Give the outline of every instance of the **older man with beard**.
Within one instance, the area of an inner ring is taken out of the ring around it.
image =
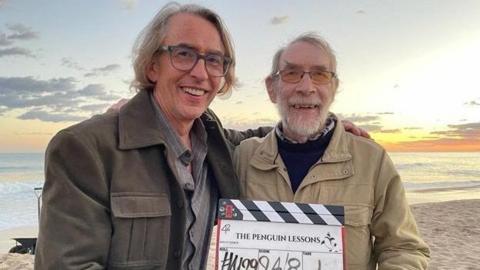
[[[327,42],[315,34],[306,34],[298,37],[276,53],[273,60],[272,72],[266,79],[266,85],[271,101],[277,105],[281,120],[275,128],[264,138],[253,138],[243,141],[236,149],[234,159],[236,170],[240,179],[243,198],[259,200],[296,202],[301,203],[315,203],[345,206],[346,245],[346,261],[349,269],[361,270],[386,269],[426,269],[429,256],[429,248],[419,235],[415,221],[407,203],[403,186],[399,176],[385,150],[373,141],[346,133],[341,122],[329,109],[333,101],[339,82],[336,72],[336,58]]]

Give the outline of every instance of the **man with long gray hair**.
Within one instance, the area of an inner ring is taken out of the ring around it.
[[[207,108],[215,96],[230,90],[234,82],[235,58],[231,39],[220,17],[211,10],[195,5],[181,5],[173,3],[164,6],[140,35],[134,49],[135,87],[140,91],[118,112],[97,116],[61,131],[50,141],[46,154],[43,205],[35,262],[35,269],[205,269],[218,197],[235,198],[239,196],[239,188],[232,164],[230,147],[247,137],[267,133],[260,130],[240,133],[223,129],[214,113]]]

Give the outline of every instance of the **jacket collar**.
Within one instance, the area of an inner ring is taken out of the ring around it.
[[[321,163],[331,163],[344,162],[352,159],[352,156],[348,148],[347,137],[342,123],[336,116],[332,114],[336,122],[334,133],[328,146],[324,154],[321,159]],[[251,165],[262,170],[269,170],[278,167],[280,163],[280,160],[278,151],[277,138],[273,129],[264,139],[255,152],[250,162]]]
[[[327,163],[331,163],[342,162],[347,161],[352,159],[352,155],[349,149],[349,140],[344,127],[341,121],[338,117],[333,114],[336,121],[336,125],[334,131],[334,133],[328,146],[322,158],[322,162]]]
[[[121,109],[118,116],[119,148],[123,150],[135,149],[162,144],[166,144],[157,118],[148,91],[142,89],[125,105]],[[214,176],[217,181],[217,185],[223,197],[232,198],[238,198],[240,193],[238,186],[231,183],[236,183],[236,176],[233,171],[230,151],[225,143],[225,137],[223,136],[222,129],[212,111],[208,110],[200,117],[208,134],[207,141],[208,152],[207,153],[207,159],[211,167]]]
[[[164,144],[164,138],[160,128],[159,127],[159,122],[156,115],[147,90],[142,90],[134,96],[129,102],[120,109],[118,125],[119,135],[119,148],[123,150],[133,149],[146,147],[159,144]]]

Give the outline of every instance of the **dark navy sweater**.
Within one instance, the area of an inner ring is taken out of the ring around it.
[[[315,140],[304,143],[291,143],[284,139],[283,140],[277,136],[277,138],[279,153],[287,169],[293,192],[295,193],[299,186],[310,169],[323,155],[333,135],[333,129],[331,131]]]

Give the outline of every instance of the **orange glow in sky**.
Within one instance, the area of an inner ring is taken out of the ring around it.
[[[235,43],[237,87],[228,99],[216,98],[211,107],[220,118],[225,127],[243,129],[276,124],[278,116],[265,91],[264,78],[270,72],[272,56],[279,47],[299,34],[310,31],[317,32],[328,41],[336,53],[340,83],[331,111],[365,129],[389,151],[480,151],[480,81],[478,77],[478,64],[480,60],[480,1],[437,1],[421,0],[387,1],[369,0],[326,1],[308,0],[295,2],[266,0],[255,2],[255,9],[249,2],[203,0],[198,3],[218,12],[227,25]],[[58,0],[43,1],[40,6],[33,1],[0,1],[0,41],[0,152],[43,152],[52,136],[62,129],[103,111],[121,98],[129,98],[134,94],[129,88],[133,73],[130,55],[136,36],[162,6],[163,1],[79,1],[72,10],[70,3]],[[51,16],[41,16],[37,14],[55,14]]]

